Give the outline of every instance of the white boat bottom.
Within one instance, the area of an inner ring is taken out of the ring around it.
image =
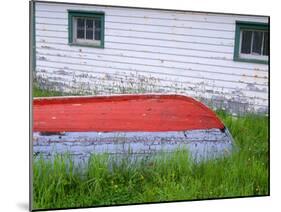
[[[35,159],[37,158],[52,159],[56,155],[61,155],[66,154],[71,156],[75,164],[86,163],[92,154],[98,154],[107,153],[115,160],[120,160],[124,158],[128,159],[132,161],[152,158],[160,154],[166,154],[174,152],[178,150],[185,149],[190,152],[190,158],[195,161],[198,162],[227,155],[231,153],[233,149],[233,139],[227,128],[223,130],[217,129],[182,131],[154,132],[79,132],[51,133],[35,132],[33,135],[33,154]]]

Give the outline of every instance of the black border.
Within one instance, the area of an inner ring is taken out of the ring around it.
[[[29,73],[29,112],[29,149],[30,147],[29,156],[29,211],[51,211],[56,210],[79,209],[96,208],[105,207],[128,206],[133,205],[156,204],[166,203],[189,202],[197,201],[214,200],[234,199],[239,198],[245,198],[266,197],[270,196],[270,116],[271,112],[270,107],[270,15],[263,15],[241,14],[236,13],[214,12],[197,11],[189,10],[165,9],[160,8],[138,7],[126,6],[108,5],[98,4],[80,3],[60,2],[52,1],[30,0],[29,3]],[[33,93],[32,95],[33,75],[33,70],[35,65],[33,48],[34,36],[34,27],[33,22],[35,21],[33,17],[34,13],[35,2],[41,3],[77,5],[88,6],[97,6],[119,8],[136,9],[155,10],[160,11],[183,12],[191,12],[209,14],[235,15],[245,16],[264,17],[268,18],[269,38],[269,47],[268,70],[268,194],[263,195],[245,196],[222,197],[214,198],[199,199],[181,200],[167,201],[151,202],[135,203],[127,204],[105,205],[92,206],[78,207],[56,208],[32,209],[32,198],[33,200],[32,191],[32,179],[33,175],[32,170],[32,155],[33,150],[32,139],[32,128],[33,124],[32,120],[33,114],[32,105]]]
[[[33,144],[32,138],[33,130],[32,132],[33,126],[33,112],[32,108],[33,104],[32,98],[33,99],[32,87],[33,83],[33,68],[35,67],[34,60],[34,52],[33,50],[35,47],[33,42],[35,37],[33,33],[34,29],[34,25],[33,24],[35,21],[33,17],[34,13],[33,9],[35,5],[34,1],[31,0],[29,3],[29,211],[33,211],[32,207],[33,199],[33,168],[32,170]]]

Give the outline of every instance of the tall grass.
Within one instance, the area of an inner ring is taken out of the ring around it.
[[[51,208],[81,207],[92,206],[137,203],[165,201],[185,200],[245,196],[268,195],[268,118],[259,116],[251,115],[235,118],[223,112],[218,112],[218,114],[229,129],[233,136],[238,150],[228,157],[208,161],[201,163],[194,163],[188,160],[188,152],[184,151],[177,151],[170,158],[160,157],[153,161],[141,163],[137,163],[133,166],[129,165],[125,161],[117,166],[108,167],[109,156],[105,154],[99,155],[93,155],[87,167],[82,171],[77,169],[71,165],[71,158],[57,156],[53,162],[47,161],[40,159],[33,162],[34,180],[33,179],[34,198],[33,196],[34,209]]]
[[[45,97],[60,96],[64,95],[63,93],[56,91],[52,90],[48,90],[42,89],[35,85],[33,85],[33,91],[32,89],[33,93],[33,97]]]

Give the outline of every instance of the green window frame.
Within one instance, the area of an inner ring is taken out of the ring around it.
[[[80,46],[85,46],[97,48],[104,48],[104,12],[94,11],[68,10],[68,41],[69,45]]]
[[[251,22],[240,21],[236,21],[235,37],[234,54],[234,58],[233,56],[234,61],[248,62],[255,63],[268,64],[269,50],[269,27],[267,23]],[[254,33],[257,34],[261,35],[262,40],[259,44],[261,45],[260,49],[258,48],[260,50],[260,54],[254,54],[253,49],[253,45],[257,46],[257,41],[254,45],[253,43],[254,37]],[[247,53],[241,53],[243,33],[245,33],[245,37],[246,37],[246,33],[247,33],[249,41],[251,41],[251,45],[249,42],[247,44],[246,39],[243,41],[246,42],[244,45],[249,45],[248,48],[249,48]],[[262,48],[267,44],[267,48]]]

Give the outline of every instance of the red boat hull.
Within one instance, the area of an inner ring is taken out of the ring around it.
[[[224,125],[218,118],[213,111],[201,103],[189,97],[178,95],[124,95],[120,96],[94,97],[59,97],[35,99],[33,103],[33,113],[34,119],[33,126],[34,134],[33,151],[35,155],[40,155],[46,158],[51,158],[55,155],[69,153],[76,162],[87,161],[91,154],[109,153],[116,160],[120,160],[123,156],[134,160],[138,158],[152,158],[159,153],[170,153],[179,149],[188,149],[192,158],[199,161],[224,155],[232,150],[232,137]]]
[[[125,95],[123,96],[99,97],[84,97],[62,98],[51,98],[35,99],[33,102],[33,115],[34,119],[33,126],[33,130],[37,132],[89,132],[93,131],[100,132],[110,132],[114,131],[131,132],[152,132],[175,131],[206,129],[210,129],[214,128],[223,129],[224,125],[211,110],[201,103],[189,97],[178,95]]]

